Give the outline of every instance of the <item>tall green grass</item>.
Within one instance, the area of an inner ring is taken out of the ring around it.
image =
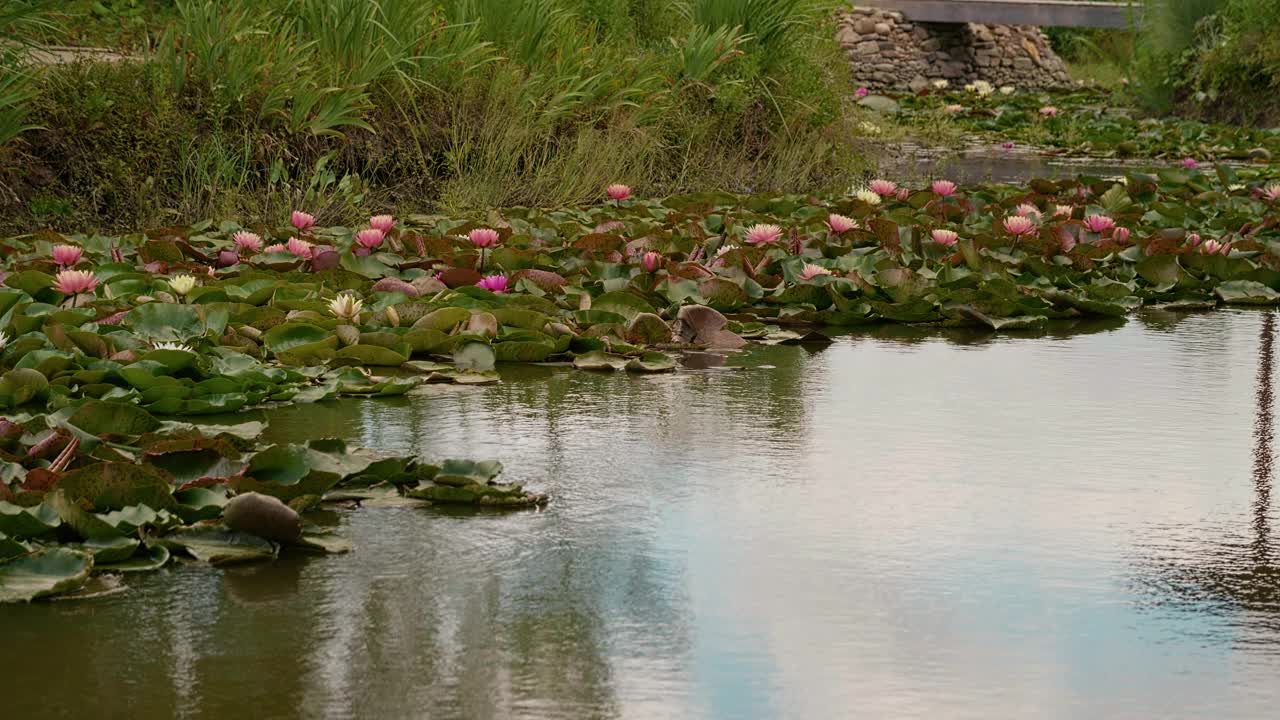
[[[23,66],[25,41],[40,32],[52,28],[39,6],[25,0],[0,0],[0,148],[22,133],[36,127],[28,122],[31,101],[36,93],[30,69]]]
[[[48,182],[25,193],[41,207],[71,207],[65,224],[132,225],[217,214],[268,215],[298,201],[340,216],[383,206],[404,210],[578,203],[593,199],[608,182],[628,182],[644,193],[715,187],[806,190],[845,185],[862,164],[837,138],[847,137],[846,73],[818,0],[439,0],[173,0],[173,10],[143,62],[48,69],[31,85],[36,95],[20,102],[46,126],[11,141]],[[21,223],[22,209],[0,208],[0,223]]]

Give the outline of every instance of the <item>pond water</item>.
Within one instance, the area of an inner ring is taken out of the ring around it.
[[[191,563],[130,580],[129,591],[94,600],[0,607],[4,717],[272,717],[646,718],[1007,717],[1208,718],[1273,716],[1280,694],[1280,565],[1271,546],[1270,321],[1264,313],[1223,311],[1196,315],[1141,315],[1124,324],[1090,325],[1034,337],[922,332],[896,327],[847,336],[823,349],[760,346],[715,368],[654,377],[591,374],[560,368],[504,368],[504,383],[482,388],[442,387],[419,397],[286,408],[269,414],[275,439],[334,436],[389,450],[502,459],[510,476],[554,495],[546,510],[478,515],[376,506],[329,515],[357,548],[345,556],[287,556],[275,564],[217,570]]]
[[[907,180],[943,178],[964,184],[989,182],[1004,183],[1023,183],[1029,178],[1064,179],[1083,175],[1106,178],[1123,176],[1129,173],[1150,173],[1161,169],[1180,167],[1180,160],[1057,156],[1044,153],[1038,148],[1021,144],[1006,151],[999,144],[974,141],[956,150],[907,143],[893,146],[879,158],[879,174],[884,177]],[[1243,163],[1225,162],[1221,164],[1240,167]]]

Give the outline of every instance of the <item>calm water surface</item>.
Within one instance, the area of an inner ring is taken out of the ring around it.
[[[495,457],[510,475],[554,495],[545,511],[462,516],[421,509],[367,508],[330,514],[357,549],[337,557],[286,556],[279,563],[223,570],[188,564],[131,580],[129,592],[95,600],[0,607],[2,717],[269,718],[1249,718],[1274,717],[1280,704],[1280,576],[1270,534],[1271,448],[1265,314],[1248,311],[1153,316],[1034,338],[910,332],[899,327],[843,338],[827,349],[758,348],[728,361],[739,368],[686,371],[667,377],[606,376],[553,368],[511,368],[500,386],[439,389],[418,397],[288,408],[270,414],[273,439],[329,436],[430,457]]]

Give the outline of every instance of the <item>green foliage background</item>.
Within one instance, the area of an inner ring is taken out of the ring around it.
[[[170,218],[223,216],[262,217],[301,203],[342,217],[380,206],[412,209],[574,204],[595,198],[607,182],[628,182],[647,194],[698,188],[809,190],[845,185],[862,166],[848,142],[848,69],[831,40],[831,3],[820,0],[450,0],[101,0],[92,3],[0,0],[0,6],[42,21],[19,33],[34,42],[70,41],[130,48],[142,62],[90,62],[44,68],[21,67],[9,59],[15,93],[0,83],[0,131],[8,172],[0,173],[0,227],[27,230],[34,221],[69,229],[147,225]]]

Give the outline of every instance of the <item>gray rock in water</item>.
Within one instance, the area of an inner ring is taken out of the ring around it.
[[[229,501],[224,510],[223,521],[226,526],[232,529],[248,533],[272,541],[286,543],[296,542],[301,536],[301,519],[298,513],[277,498],[250,491],[236,496]]]

